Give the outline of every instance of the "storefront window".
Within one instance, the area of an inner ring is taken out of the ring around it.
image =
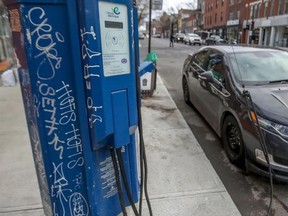
[[[276,40],[275,42],[275,46],[282,47],[288,47],[288,27],[286,26],[284,27],[278,27],[277,32]]]
[[[0,64],[2,61],[1,70],[5,70],[6,65],[9,66],[13,64],[13,50],[11,40],[11,34],[9,28],[9,26],[8,15],[3,3],[2,0],[0,0]],[[5,62],[5,67],[3,67],[3,65]]]
[[[5,54],[4,44],[2,38],[0,38],[0,62],[4,61],[6,58],[6,52]]]
[[[266,36],[264,40],[265,44],[263,45],[269,46],[271,33],[271,28],[267,28],[265,32],[265,36]]]

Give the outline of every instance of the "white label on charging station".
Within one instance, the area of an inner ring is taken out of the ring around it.
[[[130,74],[130,59],[129,40],[128,17],[127,5],[99,1],[100,24],[101,34],[102,50],[102,54],[104,70],[104,76],[112,76],[126,74]]]

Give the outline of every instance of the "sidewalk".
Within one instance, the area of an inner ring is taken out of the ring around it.
[[[240,214],[226,190],[182,116],[159,77],[156,91],[153,97],[142,101],[144,132],[145,143],[147,152],[149,173],[148,182],[148,187],[153,210],[155,216],[227,216],[238,216]],[[43,214],[34,165],[32,157],[20,90],[19,86],[11,88],[0,87],[0,189],[1,193],[0,200],[0,215],[19,216],[38,216]],[[144,210],[147,211],[146,204]]]

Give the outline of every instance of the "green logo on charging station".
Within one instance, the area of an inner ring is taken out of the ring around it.
[[[119,15],[120,14],[120,10],[119,7],[115,6],[117,7],[112,8],[112,10],[115,15]]]

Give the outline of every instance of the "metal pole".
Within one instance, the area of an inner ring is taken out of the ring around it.
[[[151,27],[152,13],[152,0],[149,0],[149,35],[148,50],[148,55],[151,51]]]

